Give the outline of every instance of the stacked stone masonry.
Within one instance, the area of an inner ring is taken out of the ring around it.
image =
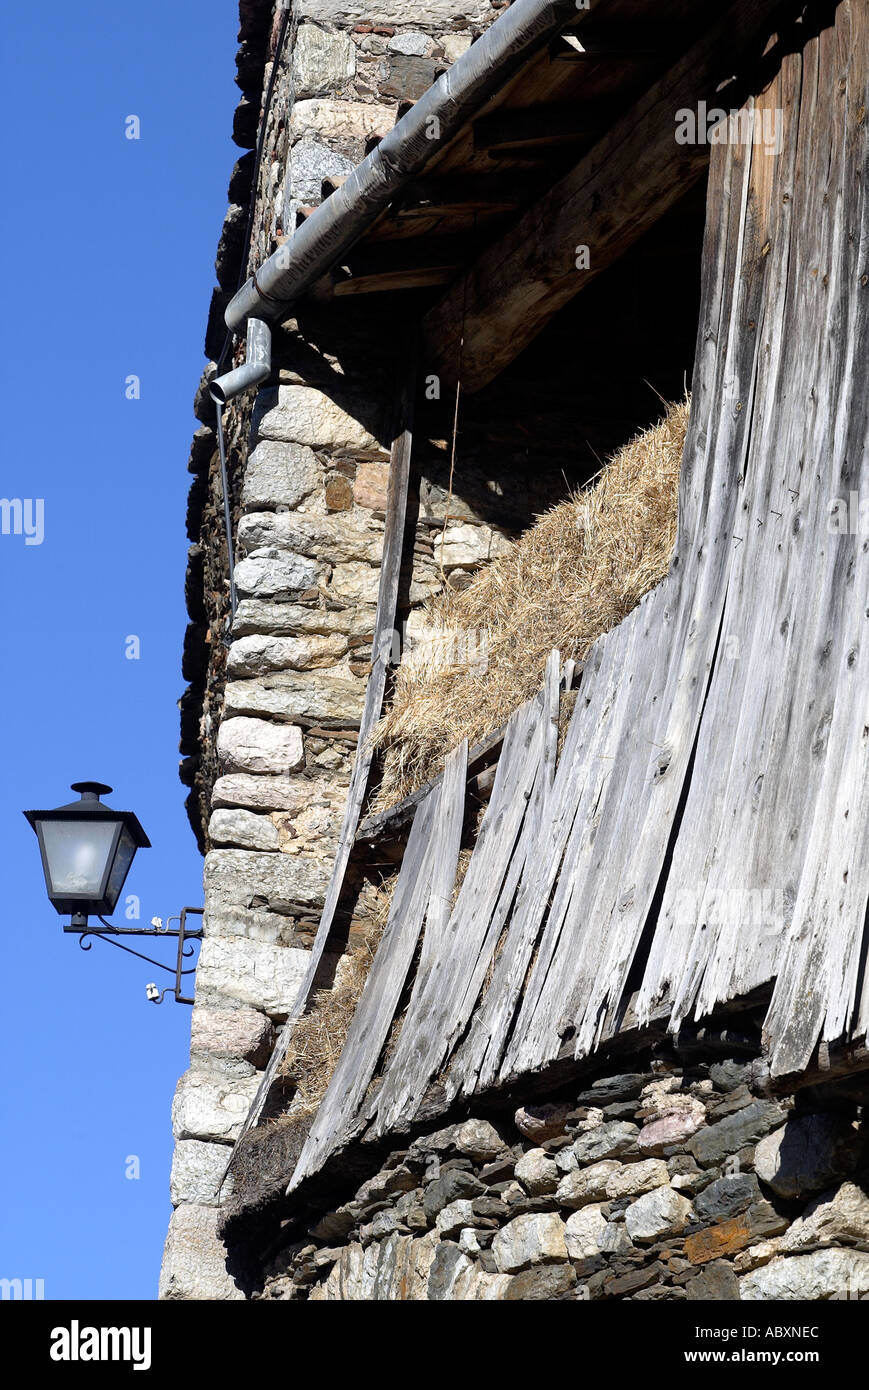
[[[161,1298],[240,1298],[226,1272],[216,1226],[219,1182],[274,1041],[298,988],[326,889],[345,800],[370,661],[388,478],[389,413],[396,364],[363,336],[335,353],[289,322],[275,338],[276,380],[253,401],[242,396],[224,411],[236,551],[237,612],[230,626],[228,575],[214,411],[206,388],[224,348],[223,311],[241,279],[255,269],[323,196],[323,180],[343,177],[395,123],[401,102],[414,101],[498,14],[498,5],[437,0],[423,10],[403,0],[386,0],[371,18],[362,3],[308,0],[294,8],[263,130],[259,131],[284,9],[261,0],[241,0],[237,83],[243,89],[232,137],[245,151],[232,172],[206,340],[208,363],[196,397],[197,430],[190,456],[188,610],[183,672],[190,685],[182,700],[182,780],[189,786],[188,813],[206,858],[204,936],[197,973],[189,1069],[179,1082],[172,1113],[176,1145],[170,1192],[174,1206],[160,1284]],[[451,572],[471,570],[497,554],[505,535],[464,509],[446,528],[446,491],[428,486],[407,593],[415,610]],[[263,142],[257,187],[252,187],[258,135]],[[235,345],[234,363],[243,359],[244,342]]]
[[[510,1114],[466,1120],[423,1136],[389,1155],[382,1167],[341,1206],[307,1212],[308,1224],[267,1268],[259,1298],[298,1300],[726,1300],[869,1299],[869,1143],[864,1106],[831,1093],[823,1101],[767,1097],[762,1088],[763,1067],[733,1059],[682,1069],[658,1065],[654,1070],[605,1076],[568,1101],[530,1104]]]

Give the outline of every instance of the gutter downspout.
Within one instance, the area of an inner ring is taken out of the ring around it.
[[[515,0],[508,10],[434,83],[356,169],[239,290],[226,309],[225,320],[230,330],[237,331],[246,318],[274,321],[286,316],[287,308],[342,257],[405,186],[524,61],[550,37],[584,12],[576,0]]]
[[[247,324],[246,343],[246,359],[244,364],[212,380],[208,385],[209,395],[219,408],[242,391],[262,384],[271,373],[271,331],[268,324],[260,318],[250,317]]]

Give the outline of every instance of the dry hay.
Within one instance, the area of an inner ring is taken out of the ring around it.
[[[378,889],[376,910],[365,933],[357,945],[343,956],[338,966],[332,988],[318,991],[312,998],[311,1008],[296,1022],[280,1072],[281,1077],[296,1088],[288,1118],[299,1124],[315,1112],[327,1088],[344,1046],[347,1034],[387,920],[395,878]]]
[[[245,1134],[234,1154],[232,1166],[232,1184],[226,1195],[225,1211],[231,1212],[248,1204],[261,1202],[265,1193],[282,1194],[286,1188],[288,1175],[294,1171],[312,1121],[315,1107],[299,1107],[284,1115],[268,1119]]]
[[[516,708],[539,689],[550,649],[558,648],[563,658],[583,659],[597,638],[619,623],[667,573],[676,533],[678,482],[689,411],[689,400],[671,405],[658,425],[640,434],[619,451],[587,487],[540,517],[502,557],[489,564],[461,593],[447,589],[427,605],[427,636],[409,652],[399,669],[392,704],[376,728],[373,743],[384,751],[384,776],[372,811],[387,809],[441,770],[446,755],[465,738],[472,744],[501,727]]]

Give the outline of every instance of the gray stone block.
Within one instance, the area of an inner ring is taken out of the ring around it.
[[[768,1264],[743,1276],[739,1282],[739,1294],[742,1301],[791,1300],[865,1299],[869,1293],[869,1253],[842,1249],[824,1249],[805,1254],[773,1258]]]
[[[755,1155],[755,1168],[759,1177],[778,1195],[787,1199],[794,1199],[824,1189],[853,1172],[859,1160],[863,1142],[861,1134],[846,1117],[833,1113],[818,1113],[793,1117],[775,1133],[767,1136],[758,1143]]]
[[[492,1252],[499,1271],[503,1273],[515,1273],[532,1266],[566,1262],[568,1253],[565,1237],[565,1224],[556,1213],[530,1213],[516,1217],[497,1233],[492,1244]]]
[[[378,23],[390,26],[405,26],[428,30],[451,27],[454,21],[463,19],[470,25],[478,25],[493,18],[489,0],[465,0],[465,4],[452,0],[428,0],[423,11],[417,0],[379,0],[376,11]],[[299,0],[299,16],[319,23],[350,24],[369,19],[373,10],[367,0]]]
[[[238,543],[240,550],[252,553],[262,549],[277,550],[285,549],[330,564],[351,560],[361,560],[378,567],[381,562],[384,538],[382,525],[366,523],[364,515],[358,519],[342,514],[339,518],[288,511],[269,512],[254,512],[242,518],[238,530]]]
[[[232,1176],[228,1175],[219,1197],[219,1186],[224,1175],[231,1151],[228,1145],[190,1139],[179,1141],[175,1146],[170,1181],[170,1194],[173,1204],[189,1203],[206,1206],[217,1206],[219,1201],[229,1196],[232,1190]]]
[[[354,636],[373,636],[374,609],[350,608],[338,610],[298,603],[271,603],[250,598],[240,600],[233,625],[233,637],[264,634],[295,635],[302,633],[327,634],[336,633]]]
[[[229,682],[225,689],[225,711],[227,715],[263,716],[285,721],[300,720],[331,723],[335,727],[353,727],[358,725],[364,704],[365,681],[353,675],[347,666],[337,666],[323,670],[307,672],[277,672],[261,678]]]
[[[691,1203],[671,1188],[662,1186],[641,1196],[628,1207],[625,1217],[625,1225],[632,1242],[643,1243],[667,1239],[678,1234],[685,1226],[691,1211]]]
[[[233,999],[231,1007],[220,1009],[209,1007],[198,1000],[193,1009],[191,1025],[191,1055],[208,1064],[214,1059],[237,1058],[259,1067],[266,1063],[274,1042],[275,1030],[271,1020],[257,1010],[239,1006]]]
[[[296,996],[307,966],[309,955],[307,951],[243,937],[207,937],[202,946],[197,971],[197,995],[206,1005],[233,1000],[262,1011],[278,1021],[286,1018]]]
[[[227,675],[232,678],[255,677],[282,670],[318,669],[331,666],[347,652],[348,640],[339,634],[327,636],[313,634],[305,637],[278,637],[271,635],[255,635],[237,638],[230,649],[227,662]]]
[[[324,140],[339,141],[343,148],[361,146],[373,135],[384,136],[395,123],[395,105],[324,99],[308,99],[295,102],[290,116],[289,135],[292,143],[308,135]]]
[[[317,204],[322,200],[322,181],[328,177],[345,177],[356,167],[352,159],[309,136],[305,136],[293,146],[290,153],[287,186],[291,197],[304,204]]]
[[[242,489],[242,507],[248,512],[285,505],[295,507],[317,489],[323,482],[322,472],[312,451],[303,445],[262,439],[250,453],[245,471]]]
[[[723,1177],[714,1181],[696,1197],[694,1205],[697,1219],[703,1223],[732,1218],[744,1212],[761,1197],[756,1175],[747,1173]]]
[[[246,807],[256,810],[272,810],[294,812],[302,809],[310,798],[312,785],[308,780],[289,776],[237,773],[220,776],[215,783],[212,792],[212,805],[217,808],[228,807]]]
[[[693,1136],[687,1147],[702,1167],[709,1167],[719,1164],[742,1148],[755,1144],[772,1130],[783,1123],[787,1113],[775,1103],[761,1100],[757,1100],[750,1105],[699,1131]]]
[[[401,54],[408,56],[423,57],[427,56],[431,50],[432,44],[429,36],[421,32],[412,31],[394,35],[386,45],[389,52]]]
[[[286,385],[278,388],[276,393],[261,393],[260,408],[256,421],[259,438],[294,442],[318,449],[377,451],[385,452],[365,422],[371,411],[371,400],[359,396],[352,406],[347,402],[339,404],[323,391],[304,385]]]
[[[247,909],[263,908],[278,915],[293,915],[300,910],[319,909],[328,883],[329,866],[320,861],[313,861],[305,857],[232,849],[218,849],[208,852],[205,862],[206,935],[213,935],[212,918],[216,910],[238,907]]]
[[[403,100],[417,101],[435,81],[437,66],[432,59],[395,54],[390,57],[388,65],[388,75],[381,88],[383,94]]]
[[[231,1143],[236,1139],[258,1088],[259,1078],[252,1067],[247,1077],[225,1077],[191,1068],[179,1079],[172,1106],[172,1124],[176,1140],[195,1139],[221,1143]]]
[[[234,572],[235,583],[240,596],[276,601],[290,601],[317,585],[318,580],[321,576],[321,567],[313,560],[284,551],[268,548],[248,555],[236,564]]]
[[[256,815],[249,811],[236,809],[217,809],[212,814],[209,822],[208,833],[211,843],[220,846],[230,846],[263,851],[277,851],[280,846],[280,838],[276,825],[266,816]]]
[[[224,772],[248,773],[285,774],[296,771],[304,766],[304,749],[301,729],[295,725],[244,716],[232,718],[232,711],[228,711],[230,717],[224,719],[218,731],[217,754]]]
[[[333,95],[354,78],[356,65],[356,51],[350,36],[342,32],[330,33],[314,24],[302,23],[298,30],[293,50],[291,83],[297,100],[319,96]],[[313,13],[309,17],[319,19],[320,15]]]
[[[846,1181],[837,1189],[823,1193],[810,1203],[802,1215],[795,1220],[781,1239],[781,1252],[800,1252],[835,1244],[853,1245],[869,1251],[869,1195],[865,1186]]]
[[[209,1206],[184,1204],[177,1208],[170,1221],[161,1270],[158,1297],[163,1300],[243,1300],[244,1294],[226,1270],[226,1250],[217,1235],[218,1210]]]
[[[580,1135],[574,1143],[573,1147],[578,1163],[582,1165],[606,1159],[617,1158],[629,1151],[636,1150],[636,1143],[639,1132],[638,1125],[625,1121],[610,1121]]]

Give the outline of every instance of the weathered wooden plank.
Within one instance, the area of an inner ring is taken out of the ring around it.
[[[777,722],[816,743],[823,706],[813,695],[818,654],[826,661],[828,632],[814,629],[812,606],[830,617],[850,585],[843,574],[823,580],[823,540],[814,526],[805,553],[805,573],[790,577],[807,613],[807,636],[782,682],[781,660],[769,641],[778,573],[789,571],[768,513],[779,509],[791,531],[806,523],[809,507],[795,523],[771,492],[763,467],[778,441],[791,468],[825,448],[814,423],[826,418],[826,449],[830,448],[828,396],[814,405],[831,339],[841,341],[842,305],[834,304],[816,336],[819,358],[806,368],[805,338],[812,330],[804,286],[817,278],[818,265],[841,263],[837,251],[807,233],[831,193],[822,187],[802,233],[806,262],[794,288],[794,259],[780,236],[774,260],[762,229],[765,204],[788,211],[792,196],[773,175],[768,155],[755,151],[755,183],[751,184],[741,150],[722,151],[730,163],[720,204],[713,203],[706,266],[707,291],[681,500],[680,541],[669,581],[603,644],[597,674],[582,681],[596,734],[609,722],[618,780],[580,799],[571,854],[575,884],[568,917],[557,942],[558,916],[552,911],[503,1070],[539,1068],[553,1055],[557,1032],[564,1019],[577,1025],[577,1055],[595,1045],[625,983],[667,854],[660,828],[675,829],[673,788],[687,790],[687,767],[701,713],[705,774],[695,773],[666,891],[697,891],[706,881],[690,846],[722,864],[722,886],[745,885],[746,866],[778,857],[799,874],[803,863],[793,820],[779,814],[764,849],[757,849],[756,779],[746,775],[751,749],[768,765],[768,780],[784,786],[784,806],[794,760],[781,746],[768,756],[782,685],[787,693]],[[772,976],[778,957],[776,940],[757,941],[757,924],[727,922],[719,941],[703,929],[701,913],[693,942],[656,935],[642,1006],[646,1018],[674,975],[697,987],[696,969],[710,974],[698,1014]],[[744,656],[752,690],[747,720],[730,672],[711,664],[715,642],[733,637],[723,605],[724,594],[743,585]],[[827,1026],[835,1028],[852,1001],[867,886],[864,878],[853,894],[845,955],[850,989],[835,969],[839,1006]],[[615,692],[604,681],[610,652],[617,652],[622,672],[648,671],[657,721],[646,703],[632,698],[628,682]],[[858,419],[850,457],[863,455],[866,433],[865,415],[846,402],[847,419]],[[768,99],[781,105],[802,84],[786,71]],[[811,791],[804,776],[795,801],[830,810],[830,799]],[[644,656],[646,634],[665,652],[669,671]],[[861,827],[851,786],[840,813]],[[645,774],[642,753],[630,741],[660,749]],[[857,633],[852,632],[840,651],[856,663]],[[855,229],[830,213],[827,222],[852,239]],[[815,129],[810,99],[801,126],[807,139]],[[832,370],[839,381],[854,351],[845,339],[842,366]],[[811,185],[810,171],[797,169],[791,186]],[[802,1047],[810,1052],[818,1034],[802,1027]],[[815,147],[812,157],[825,169],[831,159]],[[856,853],[843,873],[847,883],[855,876]],[[789,401],[790,423],[782,422],[781,399]],[[791,399],[808,402],[807,421]],[[797,716],[798,694],[806,688],[805,708]],[[701,474],[696,457],[702,443],[706,460]],[[840,478],[844,453],[829,475]],[[732,838],[737,806],[741,836]],[[856,267],[849,283],[853,295],[859,280]],[[853,619],[864,619],[849,596]],[[817,61],[810,45],[806,66]],[[755,525],[748,536],[742,517]]]
[[[290,1183],[291,1188],[320,1163],[340,1141],[353,1119],[370,1081],[390,1027],[394,1013],[414,953],[425,915],[433,866],[434,829],[442,788],[438,787],[418,810],[384,933],[355,1012],[342,1053],[305,1142]]]
[[[780,5],[779,0],[735,0],[684,56],[609,129],[588,154],[462,275],[423,320],[428,364],[445,380],[454,380],[461,352],[463,390],[477,391],[513,360],[559,308],[616,259],[675,202],[705,170],[707,150],[703,146],[675,144],[674,112],[683,107],[694,107],[699,99],[713,100],[718,86],[732,76],[737,55],[762,51],[763,37]],[[575,248],[580,243],[591,247],[590,268],[577,270]]]
[[[410,823],[417,808],[435,786],[440,784],[443,774],[439,773],[392,807],[368,817],[360,823],[357,833],[357,840],[377,840],[387,835],[400,833],[404,827]],[[469,774],[473,773],[480,764],[496,751],[503,742],[506,728],[502,728],[487,736],[469,750],[467,764]]]
[[[767,1094],[787,1096],[795,1090],[821,1085],[853,1077],[853,1086],[837,1088],[843,1096],[851,1095],[864,1097],[869,1095],[869,1078],[865,1075],[869,1068],[869,1049],[865,1040],[836,1047],[821,1043],[807,1065],[792,1073],[778,1073],[766,1082],[764,1089]]]
[[[436,841],[429,903],[426,920],[426,945],[435,952],[439,949],[439,942],[450,915],[462,832],[466,797],[468,744],[465,740],[447,757],[434,831]],[[419,964],[424,965],[426,957],[425,950]]]
[[[412,421],[416,387],[417,347],[415,339],[408,349],[398,401],[398,425],[391,451],[384,538],[373,642],[373,657],[360,726],[357,754],[354,762],[343,820],[328,890],[304,979],[276,1044],[229,1161],[227,1172],[242,1138],[259,1117],[288,1048],[293,1025],[306,1008],[335,915],[366,792],[373,754],[370,737],[381,712],[392,645],[402,558],[412,446]]]
[[[465,801],[465,783],[467,772],[467,743],[463,742],[455,753],[450,755],[445,766],[443,787],[451,786],[444,803],[446,815],[452,819],[450,825],[444,828],[445,843],[451,848],[444,856],[439,851],[435,854],[430,896],[422,947],[406,1012],[408,1018],[415,1016],[419,999],[427,984],[431,970],[443,947],[444,932],[451,913]]]
[[[748,445],[750,413],[734,407],[750,400],[757,352],[757,337],[725,331],[739,323],[743,304],[729,303],[730,285],[739,268],[732,216],[716,219],[713,204],[704,262],[705,297],[701,317],[693,403],[681,479],[679,536],[669,578],[601,645],[596,673],[586,670],[581,691],[584,718],[590,726],[588,756],[610,766],[586,780],[577,809],[570,855],[573,888],[564,920],[551,912],[502,1072],[527,1070],[554,1056],[564,1023],[575,1026],[577,1056],[595,1046],[607,1017],[616,1009],[652,907],[684,790],[720,628],[739,499],[737,483]],[[643,672],[643,681],[623,679],[625,673]],[[730,411],[720,403],[729,398],[735,402]]]
[[[866,36],[850,37],[856,15],[840,5],[836,27],[808,40],[804,55],[786,59],[781,78],[763,99],[784,112],[785,146],[774,178],[761,162],[749,198],[752,236],[744,239],[748,259],[773,246],[759,314],[766,346],[757,374],[742,543],[733,556],[720,659],[704,719],[694,780],[643,990],[644,1005],[655,998],[663,980],[674,981],[674,1022],[693,1007],[697,1016],[778,973],[767,1029],[775,1072],[796,1071],[808,1061],[820,1033],[833,1040],[852,1023],[866,900],[866,749],[861,741],[866,708],[865,553],[850,537],[831,537],[827,529],[830,498],[866,486],[867,399],[854,365],[867,355],[866,317],[859,290],[859,227],[866,236],[867,216],[862,178],[866,144],[857,113],[867,90]],[[851,205],[847,219],[827,210],[842,198]],[[817,269],[829,266],[825,284]]]
[[[544,675],[543,696],[542,762],[543,772],[539,797],[535,799],[532,808],[537,833],[545,816],[555,777],[559,737],[560,695],[562,683],[568,690],[574,667],[574,661],[568,661],[565,665],[565,673],[563,677],[559,650],[553,649],[547,661]]]
[[[869,87],[869,18],[863,5],[840,6],[835,31],[822,33],[806,64],[820,85],[813,120],[801,129],[804,157],[801,175],[811,155],[822,160],[823,181],[816,179],[794,212],[800,229],[797,268],[801,307],[814,321],[814,335],[801,346],[801,361],[810,347],[810,398],[800,401],[808,423],[801,514],[812,512],[804,544],[819,551],[822,595],[813,614],[812,675],[823,687],[806,711],[801,765],[821,782],[811,803],[804,862],[767,1022],[773,1076],[806,1067],[818,1034],[824,1042],[865,1036],[869,1023],[869,987],[864,958],[869,892],[869,653],[866,596],[869,591],[869,545],[855,518],[854,532],[830,534],[829,503],[835,496],[848,500],[849,512],[869,490],[869,401],[865,387],[865,365],[869,357],[869,313],[861,277],[865,278],[865,247],[869,239],[869,201],[865,187],[866,137],[863,115]],[[829,268],[820,285],[819,267]]]
[[[613,642],[603,643],[585,672],[575,713],[573,736],[583,752],[580,768],[574,769],[575,781],[565,775],[561,785],[568,804],[553,826],[560,849],[565,833],[570,835],[562,871],[523,995],[518,1020],[502,1065],[502,1076],[524,1066],[522,1056],[526,1047],[533,1055],[548,1051],[554,1056],[560,1048],[566,1018],[575,1021],[565,1010],[574,978],[564,974],[584,945],[591,951],[599,944],[602,913],[575,919],[574,901],[578,884],[590,879],[603,891],[604,885],[599,878],[602,860],[596,857],[592,872],[588,870],[587,859],[596,854],[598,839],[606,834],[600,825],[602,810],[621,807],[622,782],[614,775],[613,760],[618,745],[611,723],[620,710],[619,699],[625,692]],[[643,802],[636,796],[631,804],[634,814]],[[598,974],[593,963],[587,966],[592,979]]]
[[[540,700],[533,700],[516,712],[508,725],[491,799],[480,829],[476,847],[436,955],[407,1012],[399,1040],[376,1100],[376,1131],[384,1134],[412,1112],[468,1018],[459,1005],[466,981],[474,969],[511,860],[537,768],[536,746],[540,735]]]
[[[514,896],[516,900],[487,989],[477,1005],[467,1037],[451,1061],[445,1087],[449,1099],[461,1090],[470,1093],[494,1080],[531,955],[561,861],[567,830],[558,846],[553,844],[552,830],[565,804],[558,780],[568,781],[567,769],[573,766],[573,742],[569,731],[558,774],[555,769],[558,738],[558,652],[553,652],[547,665],[544,703],[546,712],[540,747],[540,763],[529,808],[511,865],[509,899],[493,918],[499,937]],[[489,968],[497,940],[479,952],[484,974]],[[468,990],[477,999],[482,983],[479,963]]]
[[[692,1007],[705,1014],[719,998],[742,994],[775,975],[797,879],[781,880],[782,867],[803,861],[806,808],[814,803],[819,787],[806,746],[806,709],[823,696],[827,676],[813,659],[817,620],[835,599],[824,576],[823,554],[806,554],[817,547],[818,493],[799,499],[786,491],[789,483],[799,491],[795,468],[812,432],[801,403],[810,399],[815,364],[805,342],[807,325],[795,336],[788,328],[788,287],[801,253],[791,244],[786,264],[779,254],[768,267],[758,321],[763,322],[768,352],[760,359],[752,409],[754,418],[745,489],[743,543],[734,549],[724,623],[725,636],[698,747],[695,781],[686,811],[687,829],[669,882],[696,898],[697,924],[674,985],[676,1018]],[[765,96],[775,110],[784,108],[788,143],[769,181],[768,162],[750,178],[751,236],[745,237],[746,257],[758,257],[763,244],[788,245],[793,212],[788,194],[796,172],[796,110],[777,82]],[[814,106],[811,80],[800,84],[800,59],[795,58],[790,97],[801,101],[804,114]],[[701,873],[691,844],[698,814],[706,823],[707,852]],[[784,384],[795,400],[784,416],[772,407]],[[771,647],[775,651],[776,681],[769,681]],[[802,592],[808,571],[813,575],[811,591]]]
[[[467,747],[466,742],[447,759],[443,783],[431,793],[416,815],[386,927],[356,1009],[342,1053],[305,1142],[290,1184],[292,1189],[352,1133],[353,1124],[387,1039],[423,925],[427,942],[431,936],[430,952],[436,952],[449,911],[451,890],[455,880],[461,836],[465,798]]]

